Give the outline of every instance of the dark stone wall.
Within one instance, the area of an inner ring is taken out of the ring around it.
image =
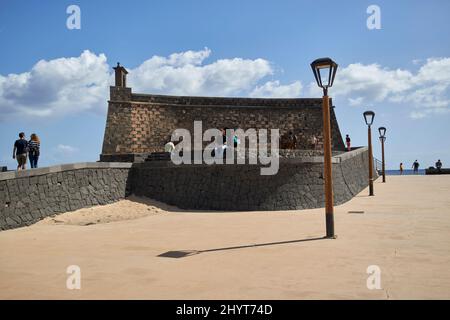
[[[322,147],[323,122],[322,117],[322,99],[297,98],[293,99],[227,98],[148,95],[131,93],[131,88],[123,88],[111,87],[111,98],[109,105],[101,158],[102,161],[115,161],[121,157],[111,157],[111,155],[132,154],[138,154],[163,151],[164,145],[172,132],[177,128],[187,128],[193,135],[193,125],[194,121],[202,120],[204,130],[211,128],[240,128],[245,130],[250,128],[261,129],[280,129],[280,135],[288,134],[291,130],[298,138],[298,149],[309,149],[311,136],[315,135],[319,141],[319,147]],[[332,150],[344,150],[344,145],[333,107],[331,110]]]
[[[91,163],[68,165],[15,172],[0,173],[0,231],[29,225],[49,216],[86,207],[111,203],[124,198],[133,193],[139,196],[145,196],[186,209],[223,210],[288,210],[324,207],[323,156],[317,151],[298,150],[281,152],[279,172],[275,175],[267,176],[260,175],[260,165],[175,165],[170,161],[150,161],[143,163]],[[366,147],[348,152],[335,154],[333,158],[334,199],[336,205],[346,202],[368,185],[368,152]]]
[[[65,170],[58,172],[49,172],[38,175],[31,175],[29,170],[23,173],[28,175],[11,179],[0,180],[0,231],[29,225],[49,216],[90,206],[108,204],[123,198],[129,194],[129,168],[83,168],[81,169]]]
[[[131,175],[132,187],[132,193],[141,196],[145,196],[186,209],[223,210],[288,210],[324,207],[324,196],[323,161],[299,162],[295,159],[280,159],[280,167],[277,175],[267,176],[260,175],[260,167],[256,165],[188,165],[176,166],[166,162],[156,163],[149,162],[134,165]],[[366,147],[339,156],[335,156],[333,166],[334,200],[336,205],[346,202],[368,185],[368,153]]]

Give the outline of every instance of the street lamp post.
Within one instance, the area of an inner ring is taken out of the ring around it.
[[[384,144],[386,140],[385,134],[386,132],[386,128],[384,127],[380,127],[378,128],[380,136],[379,138],[381,143],[382,151],[382,182],[384,183],[386,182],[385,175],[385,157],[384,148]]]
[[[324,157],[324,165],[325,205],[326,227],[326,238],[335,238],[334,229],[334,215],[333,196],[332,173],[332,160],[331,137],[330,114],[330,109],[328,93],[328,88],[332,87],[338,65],[331,58],[320,58],[312,62],[311,65],[315,78],[319,87],[323,88],[323,101],[322,105],[323,119],[323,135]]]
[[[368,137],[369,167],[369,195],[372,196],[374,195],[373,180],[373,156],[372,151],[371,130],[371,126],[373,122],[375,115],[376,114],[372,111],[367,111],[363,114],[366,123],[368,127]]]

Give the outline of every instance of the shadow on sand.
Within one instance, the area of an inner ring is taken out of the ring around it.
[[[254,247],[268,246],[295,243],[305,242],[312,241],[330,239],[325,237],[318,237],[316,238],[312,238],[292,240],[265,243],[245,245],[228,247],[215,248],[203,250],[189,250],[169,251],[158,255],[158,257],[177,258],[181,258],[198,254],[203,253],[229,250],[242,249]]]

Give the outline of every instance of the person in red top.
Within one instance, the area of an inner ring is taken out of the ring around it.
[[[346,141],[347,151],[350,151],[351,149],[351,140],[348,134],[346,136]]]

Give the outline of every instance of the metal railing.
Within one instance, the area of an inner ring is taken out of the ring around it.
[[[373,160],[373,166],[374,168],[378,173],[380,176],[382,173],[382,161],[381,161],[378,159],[374,157]]]

